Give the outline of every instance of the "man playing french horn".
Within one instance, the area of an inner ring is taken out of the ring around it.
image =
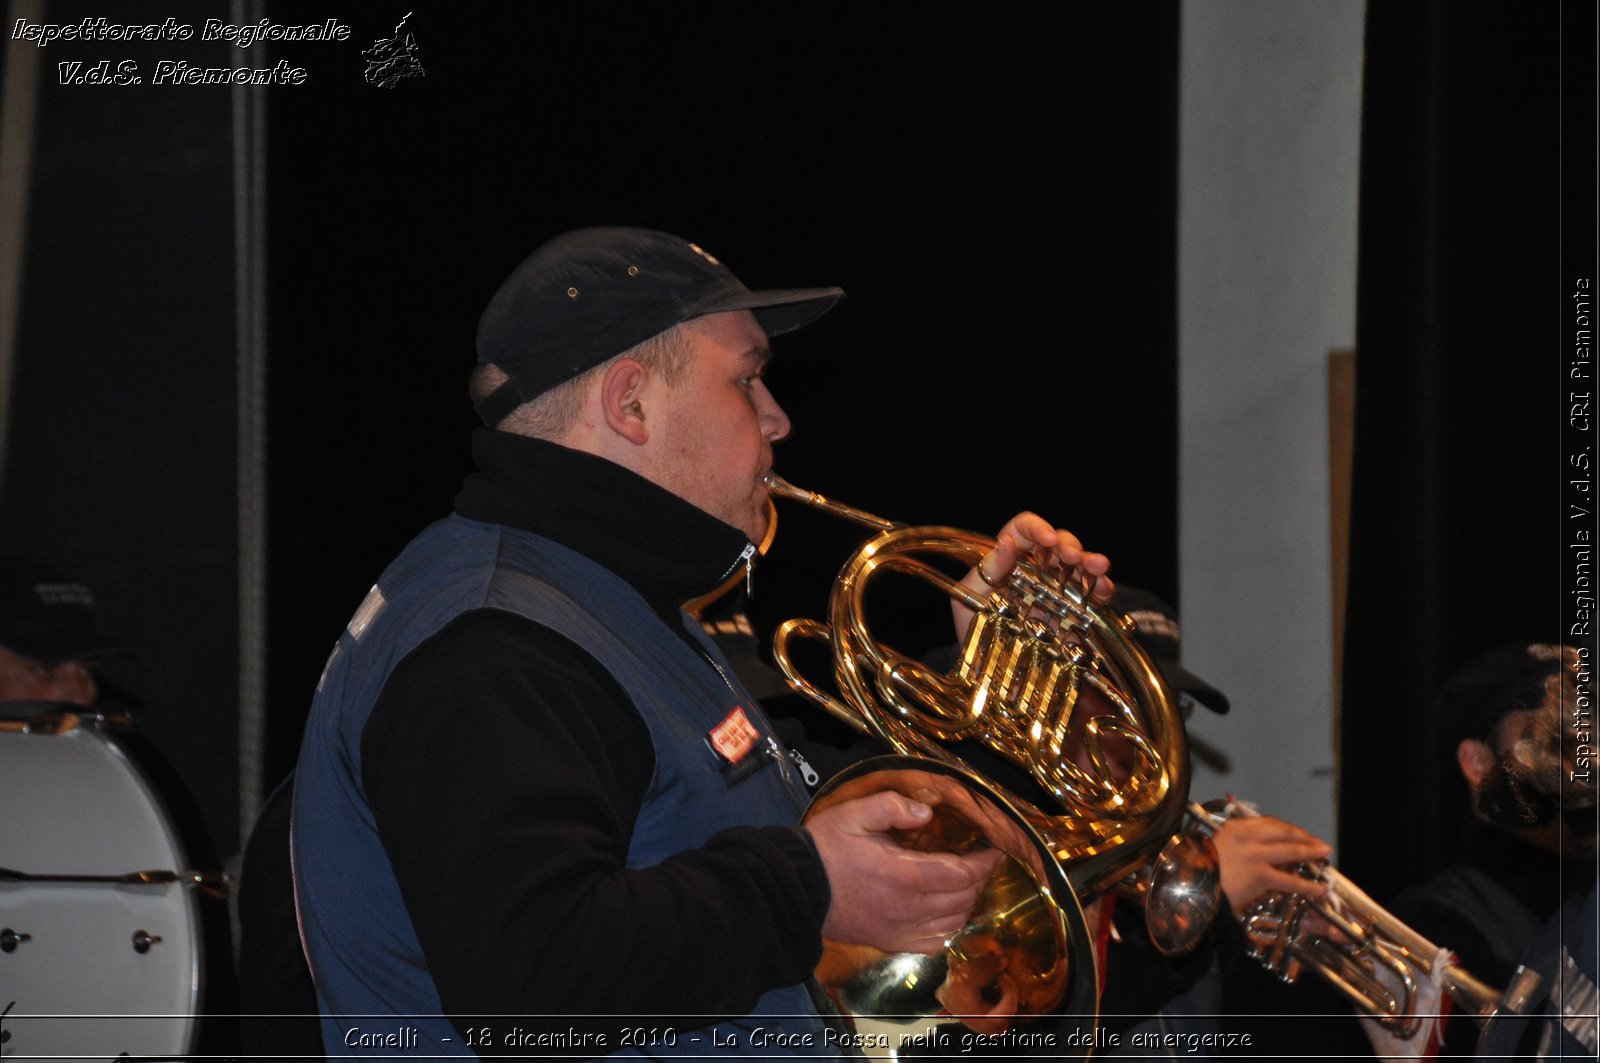
[[[838,288],[751,292],[704,248],[661,232],[611,227],[572,232],[546,243],[511,274],[481,316],[472,397],[484,426],[472,438],[476,464],[450,516],[421,533],[380,577],[338,641],[317,689],[296,774],[292,845],[297,906],[330,1056],[535,1054],[586,1055],[842,1055],[847,1047],[811,977],[825,941],[945,963],[982,897],[1004,894],[1002,864],[1029,879],[1062,874],[1056,862],[1004,839],[1034,832],[1005,802],[951,788],[952,771],[904,769],[924,783],[820,802],[802,828],[810,764],[778,739],[757,703],[682,606],[752,563],[767,523],[773,448],[790,426],[762,379],[771,337],[808,325],[843,296]],[[1031,564],[1059,571],[1092,610],[1112,597],[1107,559],[1037,516],[1022,513],[972,558],[962,579],[972,604]],[[1237,890],[1318,888],[1280,880],[1262,863],[1326,852],[1316,840],[1249,825],[1232,832],[1257,853]],[[1066,753],[1069,775],[1128,756],[1129,779],[1148,774],[1138,740],[1115,724]],[[991,837],[965,847],[905,846],[964,802],[997,823]],[[1009,1001],[985,1000],[973,1030],[1009,1027],[1005,1009],[1046,1008],[1020,986]],[[1092,1028],[1095,991],[1086,941],[1073,939],[1075,977],[1092,976],[1086,1007]],[[1094,875],[1122,876],[1116,859],[1093,858]],[[972,972],[988,963],[972,936]]]
[[[753,1030],[799,1054],[838,1055],[806,987],[824,936],[897,950],[932,952],[963,923],[1000,853],[914,853],[890,838],[929,821],[929,805],[888,791],[840,805],[799,828],[805,762],[777,741],[759,708],[679,607],[751,559],[764,526],[771,449],[790,424],[761,379],[769,339],[820,317],[842,294],[837,288],[752,293],[707,251],[674,236],[632,228],[572,232],[545,245],[512,274],[482,316],[474,399],[486,426],[473,439],[480,473],[467,481],[453,516],[429,529],[385,572],[340,639],[318,688],[297,771],[293,841],[299,914],[332,1056],[522,1052],[748,1055]],[[1106,560],[1031,516],[1010,524],[1015,549],[1045,551],[1110,593]],[[621,1017],[587,1024],[568,1016]]]

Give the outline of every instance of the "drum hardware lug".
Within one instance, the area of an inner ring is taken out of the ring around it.
[[[31,940],[31,935],[15,931],[8,926],[0,930],[0,952],[9,953],[14,952],[20,942]]]
[[[156,935],[152,935],[141,929],[134,932],[131,939],[134,951],[140,954],[144,954],[148,952],[153,944],[161,942],[163,937]]]

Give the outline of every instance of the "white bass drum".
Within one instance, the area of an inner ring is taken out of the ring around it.
[[[74,1056],[107,1059],[119,1056],[175,1058],[195,1051],[203,974],[200,894],[226,895],[223,876],[193,872],[183,843],[152,783],[115,736],[116,720],[35,703],[0,706],[0,1012],[0,1055],[8,1060]],[[41,710],[30,716],[3,715],[25,709]]]

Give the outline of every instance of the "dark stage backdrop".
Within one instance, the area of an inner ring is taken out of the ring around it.
[[[754,286],[842,284],[850,301],[815,331],[780,342],[771,384],[796,424],[778,459],[788,479],[896,518],[993,530],[1017,508],[1034,507],[1111,552],[1122,575],[1175,599],[1175,158],[1177,4],[745,4],[419,5],[408,24],[424,74],[381,89],[363,81],[358,49],[389,33],[410,5],[321,5],[315,14],[351,23],[356,44],[280,46],[272,53],[310,71],[306,84],[270,92],[271,399],[272,537],[269,780],[290,767],[317,674],[338,632],[388,559],[424,524],[445,512],[468,465],[465,388],[478,312],[504,275],[544,238],[576,225],[616,223],[661,227],[699,242]],[[827,584],[860,534],[813,515],[785,510],[770,564],[757,576],[757,621],[822,612]],[[269,4],[271,18],[294,22],[305,6]]]
[[[25,255],[20,267],[19,326],[9,410],[0,410],[7,446],[0,504],[0,551],[36,558],[95,590],[106,639],[128,652],[105,662],[114,682],[142,704],[133,714],[144,735],[167,756],[203,810],[213,841],[224,854],[238,843],[238,667],[231,105],[227,89],[98,84],[90,79],[102,61],[110,77],[124,61],[150,72],[173,46],[142,42],[57,42],[39,50]],[[43,22],[67,23],[114,14],[95,3],[51,3],[44,6]],[[176,0],[159,8],[159,17],[199,25],[218,5]],[[193,40],[180,53],[201,66],[232,62],[226,43]],[[16,5],[6,5],[8,36],[20,14]],[[61,63],[80,63],[64,84]]]
[[[1572,641],[1593,653],[1593,628],[1573,630],[1575,591],[1593,600],[1592,568],[1575,568],[1574,534],[1594,534],[1593,504],[1571,482],[1593,478],[1568,462],[1594,450],[1594,430],[1588,416],[1572,417],[1571,394],[1591,391],[1592,306],[1575,303],[1595,277],[1594,4],[1384,0],[1369,8],[1365,73],[1358,302],[1359,383],[1344,703],[1340,864],[1380,900],[1449,862],[1465,805],[1459,773],[1437,744],[1432,705],[1444,678],[1476,654],[1503,641]],[[1568,500],[1589,506],[1575,516]]]

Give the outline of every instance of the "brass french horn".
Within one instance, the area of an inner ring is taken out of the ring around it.
[[[1061,567],[1025,557],[1003,586],[977,594],[933,564],[943,557],[970,569],[995,547],[995,539],[952,527],[899,525],[772,477],[769,492],[866,525],[877,533],[844,564],[831,591],[828,624],[803,619],[784,622],[774,635],[773,657],[791,686],[858,730],[879,738],[898,754],[885,765],[868,761],[834,780],[817,798],[812,809],[866,792],[875,768],[888,767],[887,777],[920,772],[959,782],[971,797],[936,806],[938,844],[959,851],[981,844],[1003,848],[1010,858],[993,877],[968,925],[951,939],[942,957],[891,956],[830,944],[817,978],[857,1024],[891,1022],[903,1039],[914,1014],[923,1021],[913,1036],[935,1042],[953,1016],[982,1036],[1017,1038],[1030,1016],[1075,1014],[1093,1026],[1097,971],[1082,903],[1135,880],[1151,898],[1152,936],[1169,952],[1202,935],[1217,907],[1216,863],[1209,841],[1178,833],[1185,815],[1190,771],[1184,727],[1171,692],[1124,617],[1098,605]],[[905,572],[935,585],[975,614],[953,669],[943,673],[879,644],[865,618],[865,598],[876,575]],[[829,643],[837,698],[803,676],[790,647],[797,638]],[[1011,787],[990,777],[995,773],[1024,781]],[[1056,1038],[1056,1052],[1072,1050]]]

